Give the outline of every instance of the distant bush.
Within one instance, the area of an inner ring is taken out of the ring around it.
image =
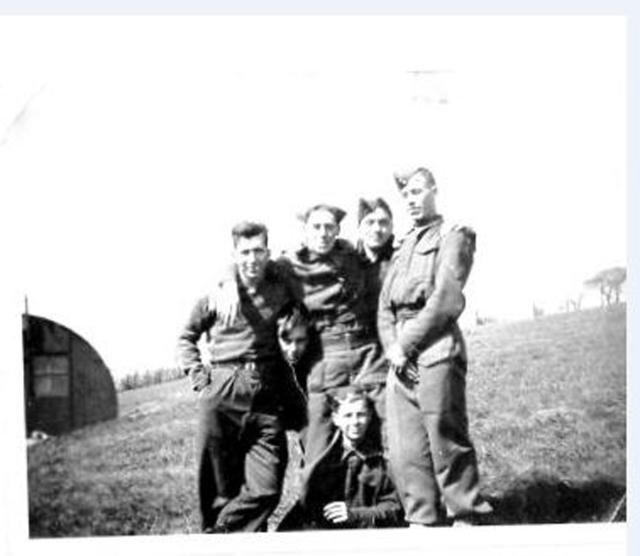
[[[148,386],[179,379],[185,375],[176,367],[167,367],[154,370],[137,371],[133,373],[129,373],[118,381],[117,388],[120,392]]]

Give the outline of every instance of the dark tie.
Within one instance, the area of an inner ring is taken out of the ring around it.
[[[358,485],[358,475],[360,467],[360,459],[356,453],[352,452],[347,455],[346,461],[347,466],[345,480],[345,501],[347,503],[353,499],[356,493]]]

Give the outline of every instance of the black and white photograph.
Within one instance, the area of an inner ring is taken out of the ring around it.
[[[616,15],[84,16],[2,16],[0,24],[0,79],[0,169],[2,225],[13,276],[11,316],[22,365],[3,376],[10,443],[6,520],[17,547],[35,553],[34,541],[152,537],[198,553],[298,549],[347,555],[355,545],[371,554],[461,551],[480,543],[568,534],[586,546],[609,543],[622,553],[627,517],[627,285],[628,107],[627,19]]]

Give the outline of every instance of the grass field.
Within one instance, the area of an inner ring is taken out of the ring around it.
[[[516,323],[494,324],[478,328],[467,336],[469,350],[468,399],[471,434],[478,452],[484,492],[494,504],[494,524],[606,521],[626,489],[626,313],[623,306],[607,311],[589,310]],[[120,393],[120,418],[42,442],[28,448],[29,521],[31,537],[189,533],[199,532],[195,475],[194,444],[196,399],[185,379]],[[282,502],[271,521],[271,525],[295,498],[298,457],[292,435],[290,445],[292,454]]]

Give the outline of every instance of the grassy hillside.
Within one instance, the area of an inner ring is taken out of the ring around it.
[[[508,523],[598,521],[607,518],[625,490],[626,413],[625,396],[626,313],[623,306],[610,311],[592,310],[546,317],[538,320],[480,327],[468,335],[469,353],[468,398],[471,433],[478,451],[484,491],[495,506],[494,523]],[[31,446],[28,452],[30,535],[37,537],[60,536],[191,533],[199,531],[195,478],[194,445],[196,399],[185,379],[120,393],[120,419],[93,426]],[[295,497],[298,455],[291,436],[291,457],[283,501],[272,522]]]
[[[593,310],[550,316],[543,319],[478,329],[469,339],[470,369],[468,377],[468,394],[471,432],[477,446],[486,493],[495,499],[496,517],[501,522],[539,522],[596,521],[604,518],[625,489],[626,443],[626,311],[620,307],[610,311]]]

